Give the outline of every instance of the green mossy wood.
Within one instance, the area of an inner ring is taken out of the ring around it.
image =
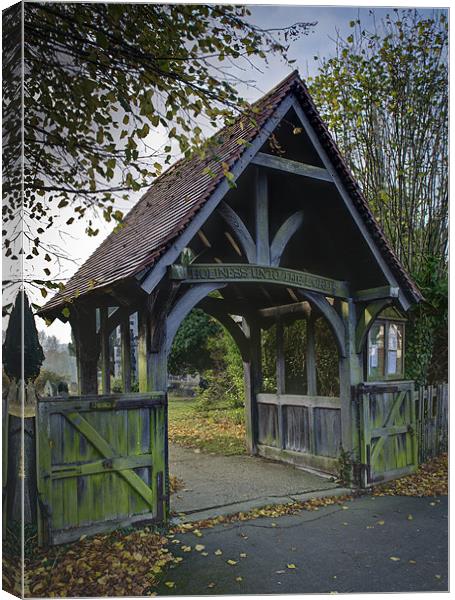
[[[361,461],[364,468],[361,474],[362,482],[365,487],[414,472],[418,464],[418,445],[416,411],[416,396],[414,382],[407,382],[363,384],[358,387],[356,399],[358,403],[361,426]]]
[[[165,394],[128,394],[44,399],[39,403],[38,422],[39,439],[38,474],[38,486],[40,502],[39,535],[42,544],[57,544],[75,540],[84,535],[128,525],[141,520],[163,521],[166,517],[167,505],[164,487],[165,462],[164,458],[165,428],[164,414]]]

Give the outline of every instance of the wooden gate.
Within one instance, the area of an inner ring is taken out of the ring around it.
[[[167,498],[165,479],[166,399],[164,393],[149,393],[61,398],[44,398],[39,401],[37,415],[37,457],[39,512],[38,533],[40,544],[57,544],[75,540],[86,534],[93,534],[145,520],[161,521],[166,518]]]
[[[417,467],[418,462],[417,453],[418,447],[415,402],[414,382],[404,382],[362,384],[356,388],[356,395],[359,411],[361,472],[359,477],[360,483],[363,487],[396,478],[414,471]]]

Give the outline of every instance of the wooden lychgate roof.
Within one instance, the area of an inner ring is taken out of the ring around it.
[[[304,83],[296,70],[254,104],[254,119],[241,115],[233,125],[224,128],[212,137],[214,152],[209,152],[205,158],[196,156],[178,161],[158,178],[126,216],[122,227],[108,236],[68,282],[63,290],[50,299],[41,310],[39,314],[55,316],[71,298],[99,292],[125,280],[144,277],[184,231],[202,208],[225,180],[226,164],[232,172],[237,163],[244,158],[256,138],[263,134],[263,130],[290,95],[297,98],[320,143],[330,159],[335,173],[342,183],[366,228],[373,239],[382,257],[410,303],[419,302],[423,297],[402,266],[373,215],[358,185],[347,166],[326,126],[322,120]]]

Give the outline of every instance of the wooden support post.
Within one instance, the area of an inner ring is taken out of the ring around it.
[[[123,391],[126,393],[131,391],[131,336],[129,315],[126,315],[121,322],[121,328],[122,370]]]
[[[307,384],[307,395],[312,396],[317,396],[317,384],[316,361],[315,332],[315,317],[313,311],[307,320],[306,337],[306,362]]]
[[[307,389],[307,396],[317,396],[316,354],[315,341],[315,319],[314,312],[313,309],[309,317],[306,321],[306,346],[305,359],[306,367]],[[315,422],[315,413],[313,407],[309,405],[308,410],[309,435],[310,453],[315,454],[317,450],[316,445],[316,431],[321,426]]]
[[[165,393],[165,403],[161,410],[161,415],[159,423],[159,433],[156,440],[160,454],[155,466],[157,481],[157,519],[166,522],[169,516],[170,504],[169,469],[168,421],[168,401],[167,392],[168,384],[166,338],[162,328],[165,327],[165,318],[159,313],[151,315],[151,343],[147,361],[148,367],[149,387],[154,391],[160,391]],[[156,327],[160,327],[160,333],[157,333]]]
[[[137,350],[138,356],[138,382],[139,392],[144,392],[151,391],[149,371],[150,367],[149,353],[150,341],[150,333],[149,316],[147,307],[144,307],[138,311],[138,346]]]
[[[104,395],[110,393],[110,364],[109,341],[109,333],[107,325],[108,313],[108,308],[103,306],[100,310],[100,334],[101,356],[101,391]]]
[[[73,312],[73,316],[70,321],[75,340],[78,376],[78,390],[80,395],[98,394],[98,372],[99,340],[96,330],[96,308],[88,309],[75,305]]]
[[[162,520],[167,521],[170,509],[169,461],[168,420],[168,378],[167,363],[168,353],[171,348],[168,344],[167,335],[167,324],[168,314],[176,289],[162,290],[153,303],[153,309],[150,315],[150,346],[148,356],[150,386],[152,390],[164,392],[165,396],[165,404],[162,409],[162,425],[159,440],[164,458],[162,474],[158,473],[158,505],[161,506]]]
[[[166,317],[155,303],[151,304],[147,301],[138,312],[138,376],[139,392],[162,391],[167,393],[167,365],[166,336],[158,334],[156,327],[166,327]],[[151,429],[154,433],[153,462],[152,474],[153,478],[153,486],[156,496],[156,517],[159,522],[166,522],[169,515],[169,484],[168,461],[168,409],[166,396],[165,405],[153,411],[151,419]]]
[[[346,356],[340,356],[340,391],[341,413],[341,436],[343,449],[348,452],[352,452],[352,458],[355,462],[360,460],[360,452],[359,429],[357,422],[357,416],[353,405],[352,392],[352,388],[363,381],[362,353],[358,354],[356,350],[356,323],[357,319],[355,303],[351,300],[347,301],[340,301],[339,305],[340,315],[344,324],[346,339]]]
[[[168,377],[167,370],[167,355],[165,345],[165,340],[163,339],[162,343],[156,351],[151,352],[150,359],[150,367],[151,383],[153,391],[160,391],[167,392]]]
[[[270,250],[269,227],[269,213],[268,190],[268,180],[266,170],[259,168],[256,169],[255,210],[256,242],[256,262],[260,265],[270,265]]]
[[[276,323],[276,370],[277,392],[278,395],[283,395],[286,393],[285,386],[285,364],[284,341],[284,330],[282,321],[279,319]],[[284,433],[285,429],[284,416],[284,411],[281,402],[279,402],[277,407],[278,417],[278,446],[283,449],[285,446],[285,437]]]
[[[245,409],[246,440],[248,452],[253,455],[257,453],[258,425],[257,402],[257,395],[261,390],[262,381],[261,358],[261,331],[259,325],[255,322],[247,321],[243,319],[243,328],[245,335],[249,340],[250,347],[249,358],[248,362],[244,361]]]

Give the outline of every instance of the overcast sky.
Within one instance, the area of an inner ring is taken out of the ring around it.
[[[394,8],[358,7],[302,6],[282,5],[250,5],[252,22],[264,28],[274,28],[287,26],[295,22],[317,22],[311,33],[291,43],[290,58],[296,60],[293,67],[298,69],[303,78],[316,75],[318,62],[313,57],[328,57],[334,54],[337,31],[345,38],[350,30],[349,21],[359,18],[365,28],[369,29],[373,24],[372,9],[377,22]],[[65,275],[71,275],[95,249],[109,232],[112,226],[100,220],[100,234],[95,238],[88,238],[83,231],[83,227],[77,228],[72,227],[67,230],[74,237],[63,237],[60,242],[70,248],[74,263],[68,264]],[[249,100],[254,100],[267,91],[286,76],[291,69],[285,66],[281,60],[273,58],[267,66],[262,65],[262,71],[254,71],[245,77],[256,79],[256,87],[241,89],[241,93]],[[48,334],[56,335],[62,342],[70,342],[70,327],[57,321],[47,328],[42,319],[37,318],[38,329],[46,329]],[[419,12],[427,17],[434,9],[419,8]]]

